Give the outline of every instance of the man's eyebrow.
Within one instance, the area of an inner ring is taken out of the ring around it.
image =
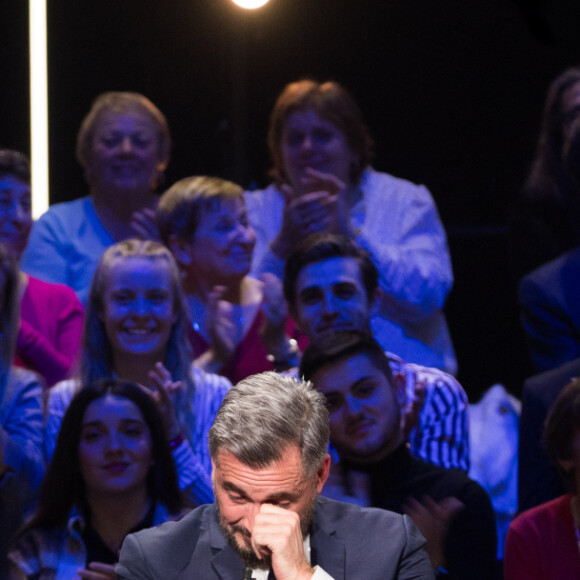
[[[272,494],[266,498],[265,503],[278,503],[284,501],[294,502],[298,500],[301,495],[300,493],[282,492],[278,493]]]
[[[222,486],[226,491],[233,492],[241,496],[246,497],[246,492],[234,484],[228,481],[226,481],[222,483]]]

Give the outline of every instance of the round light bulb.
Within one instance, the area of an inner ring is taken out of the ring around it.
[[[239,6],[246,9],[256,9],[261,7],[265,5],[269,0],[233,0],[234,3]]]

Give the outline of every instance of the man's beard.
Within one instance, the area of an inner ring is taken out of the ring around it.
[[[255,569],[270,570],[272,566],[272,558],[270,553],[259,559],[250,547],[240,545],[236,537],[236,533],[240,534],[249,541],[251,534],[245,527],[234,524],[229,525],[222,517],[219,502],[216,498],[216,509],[219,528],[231,547],[243,562],[245,567]],[[308,535],[316,507],[317,494],[314,494],[311,502],[304,515],[300,515],[301,529],[303,539]]]

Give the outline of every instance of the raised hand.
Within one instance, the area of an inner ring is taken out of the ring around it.
[[[155,211],[150,208],[143,208],[143,209],[133,212],[130,224],[131,229],[134,231],[136,237],[143,240],[149,240],[156,241],[161,243],[161,240],[156,220]]]
[[[149,372],[149,376],[152,387],[151,393],[157,404],[163,418],[169,440],[176,438],[181,432],[181,427],[177,418],[177,407],[176,400],[182,388],[182,381],[173,381],[170,373],[162,363],[157,362],[154,369]]]
[[[78,571],[78,577],[83,580],[116,580],[117,577],[114,570],[115,566],[98,562],[93,562],[89,564],[88,569]]]
[[[252,548],[259,559],[271,554],[273,572],[278,580],[310,580],[315,571],[308,563],[305,556],[299,516],[296,512],[266,503],[261,505],[260,509],[254,520],[251,539]]]
[[[452,520],[465,506],[460,500],[454,497],[448,497],[437,502],[428,496],[424,496],[421,501],[408,497],[404,510],[411,518],[421,533],[427,541],[427,549],[433,567],[445,567],[446,563],[444,548],[447,535]]]

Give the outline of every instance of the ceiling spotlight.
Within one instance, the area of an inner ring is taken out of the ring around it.
[[[234,3],[242,8],[249,9],[256,9],[261,7],[265,5],[269,0],[233,0]]]

